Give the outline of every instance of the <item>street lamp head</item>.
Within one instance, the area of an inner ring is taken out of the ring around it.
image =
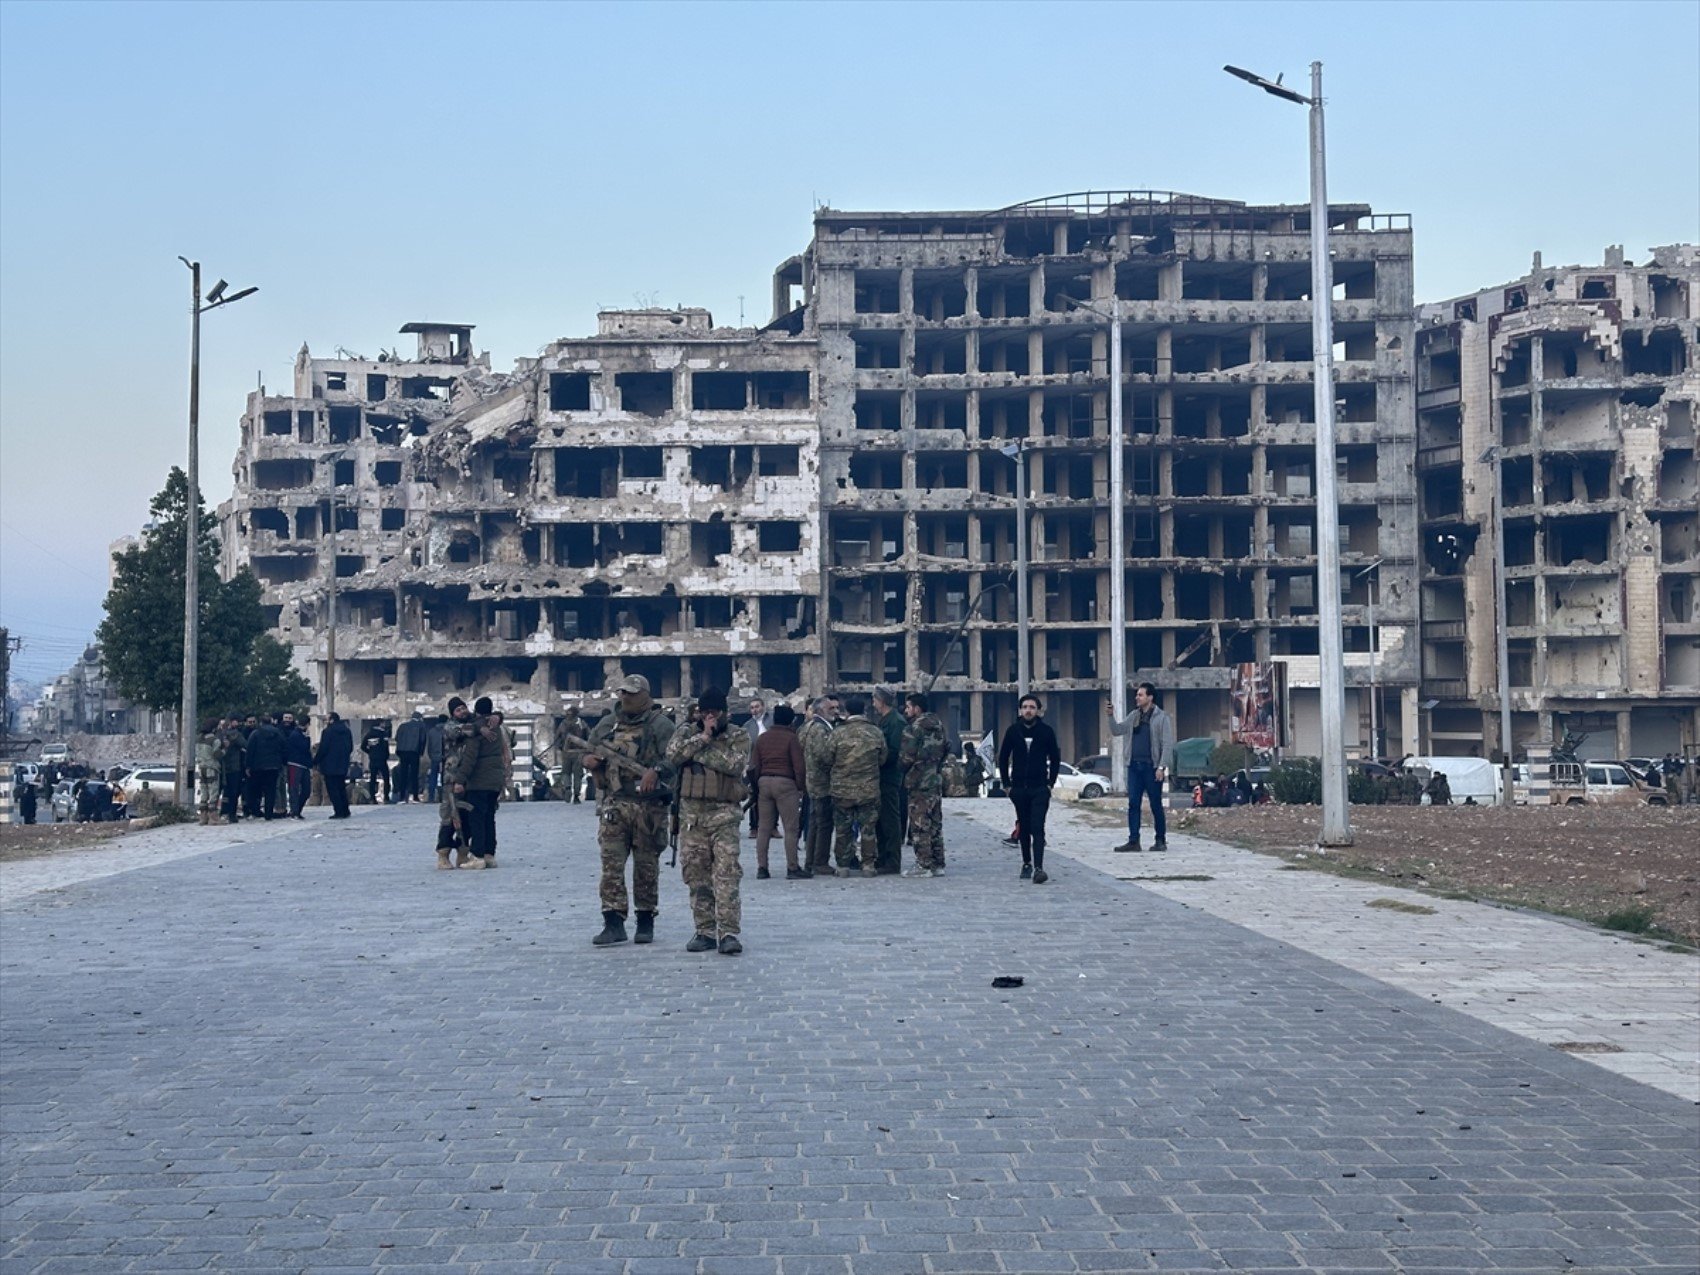
[[[224,279],[219,279],[207,293],[205,299],[208,304],[217,304],[229,285]]]
[[[1244,69],[1230,65],[1226,65],[1222,68],[1228,73],[1260,88],[1274,96],[1306,106],[1314,105],[1311,98],[1284,86],[1279,75],[1273,81]]]
[[[252,286],[241,290],[225,298],[218,304],[229,304],[245,298],[255,293],[259,290],[257,286]]]
[[[1021,443],[1012,443],[1000,447],[999,450],[1004,456],[1012,460],[1018,459],[1023,449]]]

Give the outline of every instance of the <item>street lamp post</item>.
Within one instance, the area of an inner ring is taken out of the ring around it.
[[[1000,451],[1015,462],[1017,467],[1017,555],[1018,695],[1026,696],[1030,689],[1029,580],[1027,514],[1027,446],[1023,441],[1003,446]]]
[[[1353,840],[1346,798],[1346,769],[1343,743],[1344,667],[1342,639],[1332,344],[1332,274],[1328,243],[1322,63],[1312,62],[1310,96],[1231,65],[1223,69],[1281,99],[1309,106],[1313,339],[1315,407],[1315,443],[1320,679],[1322,826],[1318,841],[1323,848],[1351,846]]]
[[[1504,539],[1504,521],[1498,445],[1491,445],[1482,454],[1480,462],[1489,467],[1490,495],[1492,514],[1494,613],[1496,634],[1497,696],[1499,701],[1502,775],[1501,804],[1510,805],[1513,800],[1513,770],[1511,708],[1509,695],[1508,642],[1508,616],[1506,612],[1506,569]]]
[[[198,573],[198,419],[200,363],[200,320],[203,313],[246,297],[259,290],[253,286],[226,296],[227,283],[221,279],[202,299],[200,263],[180,256],[192,277],[192,320],[190,385],[189,390],[184,609],[184,651],[181,702],[178,718],[179,741],[177,787],[178,802],[194,801],[195,746],[198,733],[198,617],[199,604]]]
[[[1370,696],[1370,749],[1372,761],[1380,761],[1382,756],[1382,744],[1380,738],[1380,707],[1377,672],[1378,631],[1376,626],[1375,611],[1379,578],[1379,569],[1384,559],[1378,556],[1374,561],[1355,573],[1354,580],[1370,574],[1368,609]]]

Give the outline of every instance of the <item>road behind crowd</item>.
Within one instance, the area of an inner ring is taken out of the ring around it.
[[[19,1272],[98,1271],[836,1272],[1693,1270],[1700,1267],[1694,960],[1559,922],[1311,874],[1176,834],[1169,856],[1109,854],[1109,832],[1059,810],[1046,885],[1018,883],[1000,803],[948,802],[949,874],[937,880],[754,881],[746,840],[744,955],[686,955],[690,916],[676,872],[666,874],[656,945],[599,950],[593,815],[589,807],[504,806],[496,873],[436,873],[430,808],[357,809],[353,821],[141,832],[112,848],[0,865],[0,1269]],[[1423,915],[1370,906],[1389,894],[1438,909]],[[1542,1041],[1624,1048],[1583,1060]],[[1647,1084],[1595,1064],[1628,1058]]]

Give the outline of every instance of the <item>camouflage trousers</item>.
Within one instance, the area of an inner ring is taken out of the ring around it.
[[[601,862],[600,897],[602,911],[628,916],[628,898],[624,868],[629,857],[632,863],[631,901],[637,912],[657,913],[659,898],[659,859],[667,843],[668,807],[660,803],[610,799],[604,803],[599,813],[598,838]]]
[[[208,767],[197,766],[196,778],[197,810],[202,817],[209,817],[218,815],[222,781],[222,773],[216,766]]]
[[[681,806],[679,850],[683,879],[689,892],[695,933],[712,938],[741,933],[741,866],[739,856],[742,819],[739,804],[683,799]]]
[[[909,793],[909,833],[914,849],[916,863],[921,867],[940,868],[945,866],[944,847],[942,837],[942,810],[941,795],[938,790],[912,789]]]
[[[880,805],[878,798],[857,802],[836,795],[833,800],[834,856],[838,866],[845,867],[854,856],[852,841],[852,825],[860,824],[859,855],[862,866],[871,868],[876,865],[878,854],[878,842],[877,833]]]

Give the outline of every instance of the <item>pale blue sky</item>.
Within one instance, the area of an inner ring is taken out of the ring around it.
[[[257,380],[284,391],[298,346],[376,354],[408,320],[471,322],[499,370],[557,337],[590,333],[598,305],[706,304],[722,322],[765,317],[771,268],[806,244],[816,201],[845,209],[987,208],[1079,188],[1156,188],[1274,203],[1306,199],[1305,112],[1222,75],[1224,61],[1304,84],[1311,59],[1325,62],[1331,197],[1414,215],[1419,299],[1438,299],[1521,275],[1538,248],[1549,263],[1596,261],[1611,242],[1639,260],[1651,245],[1700,239],[1700,3],[810,4],[57,4],[0,2],[0,617],[26,644],[14,667],[34,678],[63,670],[100,621],[108,542],[140,527],[149,498],[185,452],[188,256],[258,295],[206,319],[201,480],[210,504],[226,498],[243,397]]]

